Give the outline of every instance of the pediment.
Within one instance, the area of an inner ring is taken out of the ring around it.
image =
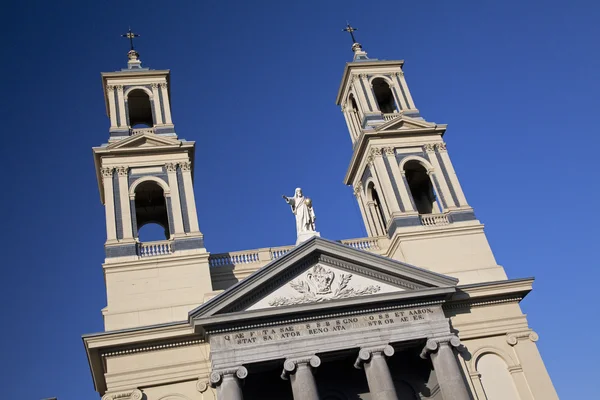
[[[152,133],[145,133],[141,134],[135,135],[123,140],[111,144],[106,148],[111,150],[118,149],[148,148],[152,147],[156,147],[179,146],[181,142],[176,139],[166,137],[162,137]]]
[[[352,248],[336,242],[314,237],[294,249],[282,257],[270,263],[193,311],[189,315],[191,320],[241,312],[292,312],[296,308],[340,303],[350,301],[364,301],[396,295],[406,297],[412,292],[428,291],[430,289],[455,287],[457,279],[429,271],[404,263]]]
[[[421,119],[413,118],[400,114],[399,116],[377,127],[376,131],[404,130],[427,129],[434,129],[438,126],[436,124],[425,121]]]

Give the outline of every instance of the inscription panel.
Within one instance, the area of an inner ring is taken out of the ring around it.
[[[242,349],[257,345],[283,341],[304,340],[320,336],[337,335],[352,331],[396,329],[430,321],[445,319],[443,312],[439,306],[390,310],[381,312],[318,320],[313,321],[275,326],[216,334],[211,335],[210,340],[211,347],[215,349]]]

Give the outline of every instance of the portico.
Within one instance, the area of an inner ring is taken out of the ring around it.
[[[243,380],[271,381],[282,378],[290,382],[289,399],[318,399],[328,391],[320,382],[320,369],[345,361],[347,365],[362,371],[362,380],[367,383],[369,399],[398,399],[395,382],[408,380],[399,370],[388,365],[388,359],[397,358],[408,364],[418,362],[412,354],[422,354],[421,368],[434,366],[430,376],[410,377],[424,384],[436,380],[442,393],[448,393],[445,399],[470,399],[455,352],[460,342],[452,332],[449,321],[445,316],[442,306],[455,292],[456,279],[448,277],[351,249],[345,246],[315,237],[285,256],[190,313],[190,320],[196,332],[204,336],[211,349],[212,372],[209,382],[228,399],[242,399],[244,395]],[[347,394],[360,395],[362,389],[351,384],[346,387]],[[315,297],[298,297],[292,297],[292,292],[299,294],[313,293]],[[354,296],[338,296],[344,290],[350,290]],[[281,393],[272,398],[281,398]]]

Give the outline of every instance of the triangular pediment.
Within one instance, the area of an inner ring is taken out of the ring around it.
[[[129,137],[120,141],[111,144],[106,148],[110,150],[121,149],[146,148],[156,147],[179,146],[181,142],[176,139],[166,137],[162,137],[152,133],[144,133]]]
[[[404,263],[349,247],[336,242],[314,237],[291,251],[282,257],[268,264],[245,279],[191,312],[190,319],[194,320],[233,313],[276,312],[293,312],[295,308],[315,306],[338,305],[344,302],[363,302],[396,296],[409,297],[411,292],[426,292],[439,288],[452,288],[458,283],[457,279],[429,271]]]
[[[376,131],[387,131],[425,129],[435,129],[438,125],[431,123],[419,118],[414,118],[401,114],[399,114],[397,118],[392,119],[377,127]]]

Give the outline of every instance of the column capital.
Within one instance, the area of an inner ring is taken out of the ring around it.
[[[397,71],[395,75],[399,77],[404,76],[404,72],[402,71],[398,72]]]
[[[107,91],[111,91],[115,89],[115,85],[106,85],[106,89]]]
[[[243,365],[238,367],[234,367],[220,370],[213,371],[210,375],[210,384],[212,387],[216,387],[220,385],[223,381],[223,377],[230,376],[239,379],[244,379],[247,377],[248,373],[247,369]]]
[[[114,89],[115,88],[119,91],[123,91],[123,87],[124,89],[123,85],[114,85]]]
[[[110,394],[105,394],[102,398],[102,400],[141,400],[143,397],[143,393],[138,389],[136,389],[132,391],[119,392]]]
[[[361,369],[363,364],[371,361],[373,355],[376,354],[382,355],[387,357],[391,357],[395,352],[393,347],[389,345],[376,346],[378,347],[361,348],[354,364],[354,368]]]
[[[288,380],[288,376],[295,373],[298,365],[304,365],[308,366],[312,368],[316,368],[320,366],[321,362],[320,358],[316,355],[312,355],[308,356],[296,358],[290,358],[286,359],[283,366],[283,370],[281,375],[281,379]]]
[[[362,191],[363,187],[362,183],[360,180],[354,187],[354,193],[355,197],[359,197]]]
[[[420,357],[425,360],[431,353],[436,353],[441,346],[450,346],[456,348],[460,348],[461,344],[460,340],[457,336],[453,335],[445,338],[440,338],[428,339],[425,346],[421,352]]]
[[[165,167],[168,173],[169,172],[176,172],[177,164],[178,163],[167,163],[166,162]]]
[[[203,393],[208,390],[209,386],[209,382],[199,379],[196,384],[196,388],[198,392]]]
[[[167,87],[168,87],[166,82],[162,82],[164,83],[159,83],[158,85],[163,88],[167,89]]]
[[[370,155],[373,157],[378,157],[382,156],[382,148],[377,147],[373,147],[372,149],[371,147]]]
[[[127,176],[129,167],[125,166],[119,166],[115,168],[118,174],[118,176]]]
[[[384,151],[386,155],[387,156],[395,156],[395,149],[392,147],[387,147],[383,148]]]
[[[520,340],[527,339],[533,342],[537,342],[539,339],[539,335],[535,331],[529,330],[528,331],[507,333],[506,338],[508,345],[515,346]]]
[[[435,144],[435,146],[439,152],[446,151],[447,151],[446,144],[447,143],[441,142],[443,143],[439,143]]]
[[[110,167],[104,167],[101,169],[101,173],[104,178],[108,178],[113,176],[114,168]]]
[[[157,83],[152,83],[151,86],[153,89],[157,89],[159,86],[159,84]]]
[[[435,150],[435,145],[431,143],[430,143],[423,145],[423,150],[426,152],[434,152]]]
[[[182,171],[190,171],[191,169],[191,162],[187,161],[185,162],[183,162],[179,163],[180,167]]]

